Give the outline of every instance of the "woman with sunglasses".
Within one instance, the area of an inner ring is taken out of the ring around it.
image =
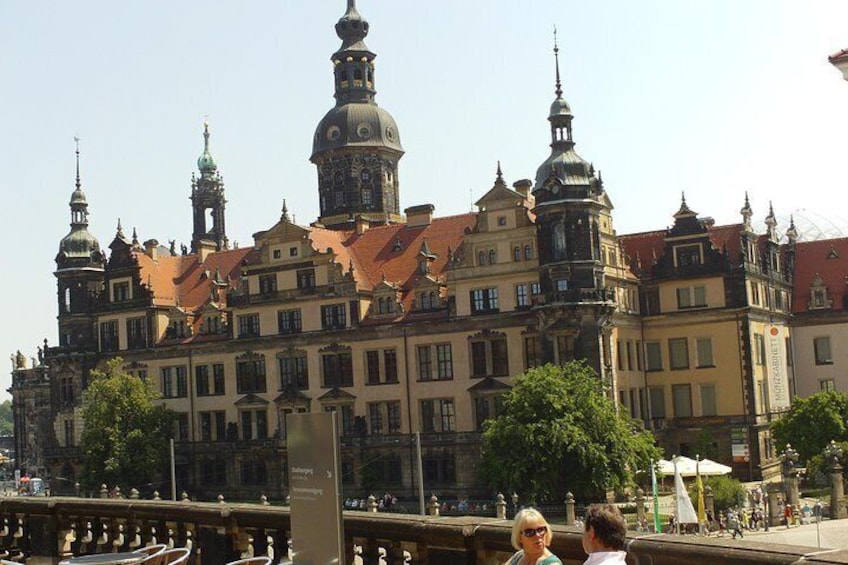
[[[538,510],[531,508],[526,508],[517,513],[514,520],[511,539],[513,547],[518,550],[505,565],[562,565],[561,561],[548,549],[552,538],[552,534],[549,524]]]

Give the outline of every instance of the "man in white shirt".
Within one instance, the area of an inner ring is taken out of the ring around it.
[[[626,553],[623,549],[626,541],[626,522],[620,511],[616,506],[608,504],[592,504],[586,511],[582,541],[583,549],[589,556],[583,565],[594,565],[625,564]]]

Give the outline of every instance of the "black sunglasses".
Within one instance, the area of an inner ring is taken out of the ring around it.
[[[521,532],[525,537],[530,538],[540,535],[546,534],[548,530],[547,526],[540,526],[536,528],[531,528],[525,529]]]

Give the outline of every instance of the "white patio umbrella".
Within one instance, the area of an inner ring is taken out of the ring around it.
[[[676,462],[678,473],[683,477],[690,477],[696,475],[696,460],[683,456],[676,456],[671,461],[662,459],[657,462],[657,469],[661,474],[670,476],[674,475]]]
[[[716,476],[728,474],[732,472],[732,468],[709,459],[700,459],[699,469],[701,476]]]

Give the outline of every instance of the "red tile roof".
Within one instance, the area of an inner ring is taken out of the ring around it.
[[[665,244],[666,230],[653,231],[624,235],[620,237],[621,244],[629,259],[631,267],[636,271],[641,271],[641,277],[650,277],[655,260],[662,256],[665,251]],[[717,250],[721,250],[726,246],[729,258],[733,261],[737,260],[741,251],[740,234],[743,228],[741,223],[721,226],[709,226],[708,231],[712,245]]]
[[[842,310],[843,298],[846,294],[846,288],[848,272],[848,238],[841,238],[816,241],[802,242],[796,243],[795,269],[793,308],[794,313],[808,312],[808,304],[810,300],[810,289],[817,274],[827,288],[827,298],[832,301],[831,309]]]

